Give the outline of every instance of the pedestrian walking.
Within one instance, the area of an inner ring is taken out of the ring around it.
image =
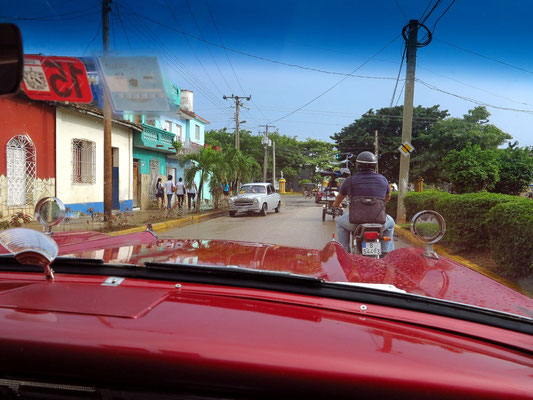
[[[185,185],[182,178],[180,177],[178,182],[176,185],[176,192],[178,200],[178,204],[179,208],[182,208],[184,201],[186,190]]]
[[[163,209],[164,203],[164,190],[162,180],[161,178],[158,178],[156,185],[156,194],[157,206],[159,209]]]
[[[223,186],[223,192],[226,199],[228,198],[229,194],[229,190],[230,188],[228,183],[226,182]]]
[[[176,190],[176,186],[172,180],[173,179],[172,175],[168,175],[167,178],[168,179],[165,183],[164,185],[165,189],[165,192],[167,196],[167,209],[170,210],[171,208],[173,195]]]
[[[195,182],[193,181],[187,188],[188,205],[188,209],[191,210],[191,205],[194,200],[195,202],[195,198],[197,191],[197,187]]]

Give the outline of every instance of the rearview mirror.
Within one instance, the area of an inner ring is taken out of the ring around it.
[[[2,23],[0,26],[0,95],[15,94],[19,89],[23,75],[23,67],[24,59],[23,54],[22,37],[19,29],[16,25],[9,23]]]

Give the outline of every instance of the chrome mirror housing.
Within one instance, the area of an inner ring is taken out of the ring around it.
[[[66,209],[63,203],[59,198],[53,197],[47,197],[42,199],[37,203],[35,207],[34,214],[36,219],[43,227],[44,232],[48,234],[52,234],[52,227],[60,223],[63,219],[65,217]]]
[[[446,230],[446,226],[444,218],[437,212],[430,210],[425,210],[416,214],[412,219],[410,229],[415,238],[426,245],[424,255],[426,257],[438,259],[439,258],[434,249],[433,244],[441,240],[444,235]]]

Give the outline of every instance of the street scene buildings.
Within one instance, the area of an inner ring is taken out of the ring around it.
[[[95,100],[91,105],[78,105],[71,103],[53,103],[31,100],[23,93],[10,97],[0,99],[0,104],[4,112],[4,129],[0,139],[0,206],[0,218],[5,218],[17,213],[32,214],[35,205],[42,197],[57,196],[63,201],[71,216],[86,214],[90,208],[92,212],[103,212],[104,181],[103,158],[103,113],[98,104],[98,86],[92,88]],[[204,145],[204,133],[207,120],[194,113],[193,106],[193,92],[171,85],[173,110],[163,115],[150,116],[127,113],[113,116],[111,142],[113,159],[112,184],[113,201],[112,206],[113,210],[151,209],[156,203],[156,179],[172,175],[174,183],[183,176],[188,164],[180,165],[180,155],[199,151]],[[209,190],[203,190],[203,201],[210,201]],[[183,98],[185,106],[180,106]]]

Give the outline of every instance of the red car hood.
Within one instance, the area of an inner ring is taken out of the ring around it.
[[[59,256],[70,255],[83,258],[102,259],[108,263],[114,263],[142,265],[146,262],[181,263],[211,266],[235,266],[260,270],[281,271],[321,278],[329,281],[380,284],[390,284],[409,293],[433,297],[511,313],[529,317],[533,317],[533,300],[492,279],[444,257],[437,260],[423,257],[421,249],[412,247],[395,250],[380,260],[349,254],[335,241],[328,242],[322,250],[297,248],[255,243],[217,240],[158,240],[151,232],[146,232],[117,236],[91,232],[59,233],[53,236],[60,248]]]

